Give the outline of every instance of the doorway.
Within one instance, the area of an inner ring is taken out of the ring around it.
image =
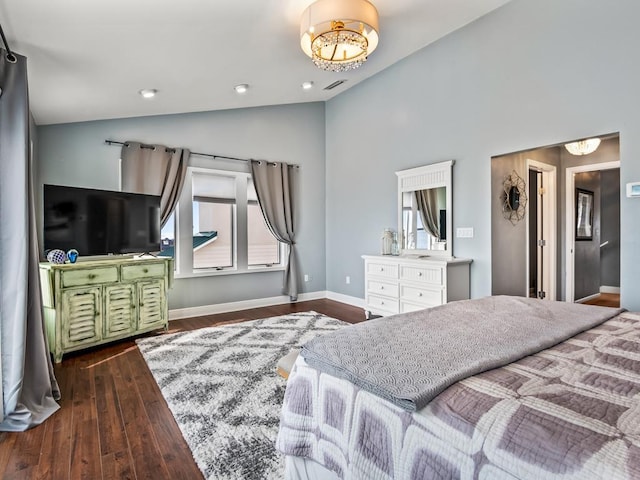
[[[557,171],[555,166],[533,160],[527,158],[527,167],[529,175],[529,199],[527,213],[527,239],[528,251],[527,274],[529,281],[528,288],[526,293],[528,297],[541,299],[556,300],[557,244]]]
[[[594,304],[619,305],[620,281],[620,161],[608,162],[571,167],[566,170],[566,258],[566,290],[567,301]],[[587,230],[582,227],[586,220]]]

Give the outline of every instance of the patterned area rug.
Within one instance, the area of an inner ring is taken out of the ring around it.
[[[306,312],[141,339],[137,343],[205,478],[210,479],[284,479],[284,458],[274,449],[286,381],[275,372],[277,361],[292,349],[319,335],[344,327],[347,323],[313,312]]]

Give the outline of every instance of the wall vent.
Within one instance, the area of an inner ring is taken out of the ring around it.
[[[331,90],[341,85],[347,81],[348,80],[337,80],[324,88],[324,90]]]

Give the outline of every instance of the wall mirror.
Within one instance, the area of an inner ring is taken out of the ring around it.
[[[452,257],[452,169],[454,160],[395,172],[398,178],[398,233],[401,255],[430,256],[443,256]]]

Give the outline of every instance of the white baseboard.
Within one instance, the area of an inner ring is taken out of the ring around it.
[[[600,293],[620,294],[620,287],[608,286],[600,286]]]
[[[174,320],[223,313],[290,303],[289,296],[280,296],[225,303],[175,309],[169,310],[169,321]],[[297,302],[322,299],[326,298],[359,307],[364,307],[364,299],[348,296],[333,292],[322,291],[312,292],[299,294]]]
[[[589,295],[589,296],[578,299],[575,300],[575,303],[583,303],[590,300],[597,299],[600,295],[600,293],[595,293],[597,294]]]
[[[361,298],[346,295],[334,292],[328,291],[326,293],[326,298],[332,300],[351,305],[356,307],[363,308],[365,307],[365,300]]]

